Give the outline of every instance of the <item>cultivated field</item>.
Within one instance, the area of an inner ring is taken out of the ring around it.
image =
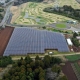
[[[2,30],[0,30],[0,56],[2,56],[7,45],[12,33],[14,28],[8,27]]]
[[[67,76],[68,80],[77,80],[77,78],[73,70],[70,62],[66,62],[66,63],[62,68],[63,73]]]
[[[43,13],[43,9],[47,7],[52,6],[54,7],[56,3],[56,1],[54,2],[50,1],[52,2],[43,2],[39,3],[33,2],[27,2],[23,4],[22,4],[19,6],[12,6],[11,9],[12,14],[13,12],[13,16],[11,22],[11,23],[18,24],[43,24],[41,25],[46,24],[50,24],[58,21],[62,21],[71,20],[71,18],[67,18],[67,17],[55,14],[44,12]],[[78,9],[80,8],[80,4],[75,1],[77,0],[64,0],[66,1],[62,0],[59,0],[58,4],[59,2],[59,6],[67,5],[71,5],[73,8]]]

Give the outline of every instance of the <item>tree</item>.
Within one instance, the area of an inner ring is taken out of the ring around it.
[[[57,65],[52,66],[52,69],[50,69],[54,72],[58,73],[59,74],[61,70],[61,67]]]
[[[17,77],[16,75],[15,80],[20,80],[18,75]]]
[[[31,68],[30,64],[27,64],[27,68]]]
[[[32,71],[32,69],[31,68],[27,68],[27,70],[30,74]]]
[[[44,26],[41,28],[46,29],[46,27]]]
[[[22,80],[26,80],[26,75],[25,74],[19,79]]]
[[[45,68],[49,67],[50,65],[50,61],[51,59],[49,55],[47,55],[45,56],[43,61],[44,61]]]
[[[73,41],[74,46],[79,47],[80,43],[79,45],[79,40],[75,38],[72,38],[72,43]]]
[[[39,63],[40,67],[44,68],[44,64],[42,60],[40,60]]]
[[[68,80],[66,76],[62,76],[59,80]]]
[[[28,54],[25,58],[26,63],[29,64],[31,61],[32,63],[32,60]]]
[[[35,60],[35,66],[36,68],[40,66],[39,60]]]
[[[37,55],[35,59],[36,60],[40,60],[39,56]]]
[[[78,36],[78,35],[75,31],[73,34],[73,38],[77,38],[75,37]]]
[[[35,74],[38,74],[39,73],[39,69],[37,68],[34,70]]]
[[[35,62],[33,60],[30,64],[31,68],[34,69],[35,67]]]

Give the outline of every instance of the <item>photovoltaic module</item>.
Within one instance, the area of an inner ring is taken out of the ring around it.
[[[28,53],[44,53],[45,51],[45,49],[58,49],[59,52],[69,52],[69,49],[66,41],[63,34],[55,32],[53,32],[45,30],[39,30],[31,28],[25,27],[19,27],[15,28],[10,39],[6,48],[4,52],[3,56],[16,55],[26,55]]]

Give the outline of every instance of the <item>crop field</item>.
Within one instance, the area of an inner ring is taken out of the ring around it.
[[[47,7],[52,7],[53,6],[54,7],[56,3],[56,1],[54,2],[42,2],[38,3],[34,2],[28,2],[24,3],[19,6],[12,6],[11,9],[12,14],[13,12],[13,16],[11,22],[11,23],[18,24],[25,24],[23,25],[28,24],[34,24],[32,25],[37,24],[41,24],[39,25],[43,24],[41,25],[45,24],[49,24],[54,23],[60,21],[72,20],[72,19],[67,17],[55,14],[44,12],[43,9]],[[74,8],[78,9],[80,7],[79,3],[76,2],[76,0],[64,0],[66,1],[62,0],[59,0],[58,4],[59,2],[59,6],[68,5],[70,5]]]
[[[80,59],[80,55],[70,55],[65,57],[70,61],[76,61]]]

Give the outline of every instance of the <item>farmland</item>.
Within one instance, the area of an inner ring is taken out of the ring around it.
[[[12,6],[11,9],[12,14],[13,12],[13,16],[11,22],[11,23],[18,24],[25,24],[23,25],[28,24],[34,24],[32,25],[37,24],[41,24],[39,25],[43,24],[41,25],[46,24],[50,24],[55,22],[62,21],[72,20],[72,19],[67,17],[55,14],[48,13],[43,11],[44,8],[48,7],[52,7],[53,6],[54,7],[56,3],[57,2],[49,2],[51,3],[45,2],[47,3],[43,2],[38,2],[40,3],[32,2],[29,2],[22,4],[19,6]],[[71,5],[73,8],[78,9],[80,6],[75,0],[67,0],[69,1],[65,0],[67,1],[59,0],[59,4],[61,4],[59,6],[67,5]]]
[[[80,59],[80,55],[72,55],[70,56],[66,56],[66,58],[70,61],[76,61]]]
[[[2,56],[7,45],[12,33],[14,28],[9,27],[1,30],[0,31],[0,56]]]

